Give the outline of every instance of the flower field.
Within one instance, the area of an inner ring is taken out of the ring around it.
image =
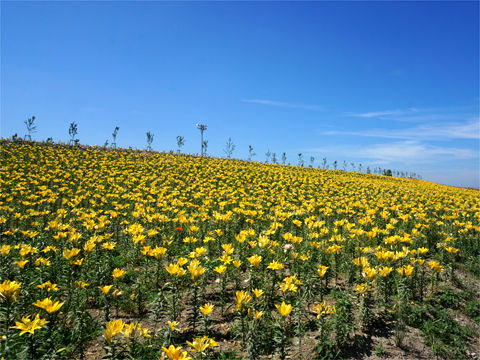
[[[258,359],[272,357],[282,359],[347,358],[359,349],[369,348],[379,356],[404,348],[410,333],[415,328],[432,354],[442,358],[468,358],[471,351],[478,348],[479,303],[478,299],[480,240],[480,192],[421,181],[358,173],[131,150],[5,142],[1,142],[0,210],[0,326],[2,359],[191,359]],[[380,329],[388,332],[383,341],[378,343]]]

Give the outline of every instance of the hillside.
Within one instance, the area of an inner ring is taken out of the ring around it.
[[[54,357],[65,358],[93,358],[180,359],[184,350],[197,359],[266,358],[273,355],[280,359],[355,358],[478,358],[480,314],[478,297],[480,270],[480,192],[422,181],[359,173],[133,150],[3,141],[0,145],[1,162],[0,193],[0,284],[3,338],[0,348],[5,359]]]

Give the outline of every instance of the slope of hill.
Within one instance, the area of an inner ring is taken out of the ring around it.
[[[472,358],[479,354],[478,333],[480,314],[478,298],[479,272],[480,192],[419,181],[367,174],[133,150],[10,142],[1,142],[0,217],[0,284],[3,338],[0,348],[5,359],[24,357],[109,358],[180,359],[183,351],[199,359],[234,359],[236,355],[256,359],[274,355],[280,358],[373,358],[377,356],[411,358]]]

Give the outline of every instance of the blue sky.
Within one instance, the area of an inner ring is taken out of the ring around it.
[[[154,133],[153,149],[176,150],[176,135],[183,135],[186,141],[184,151],[197,154],[200,149],[199,131],[195,127],[196,123],[207,123],[208,154],[221,157],[228,137],[237,145],[233,157],[247,158],[250,143],[258,155],[254,159],[264,161],[266,152],[287,153],[287,162],[297,163],[297,153],[303,153],[307,163],[312,155],[318,167],[325,156],[330,166],[334,160],[371,166],[418,172],[424,179],[452,185],[479,186],[479,2],[75,2],[11,2],[1,1],[1,137],[25,134],[24,119],[36,115],[38,130],[32,138],[39,140],[51,137],[56,141],[67,141],[69,122],[77,122],[80,142],[100,145],[110,139],[115,125],[120,127],[117,139],[118,146],[146,148],[146,131]]]

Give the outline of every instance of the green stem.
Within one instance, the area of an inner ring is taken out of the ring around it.
[[[9,332],[10,314],[10,301],[7,300],[6,310],[6,314],[5,331],[5,348],[7,348],[8,341],[9,337]]]

